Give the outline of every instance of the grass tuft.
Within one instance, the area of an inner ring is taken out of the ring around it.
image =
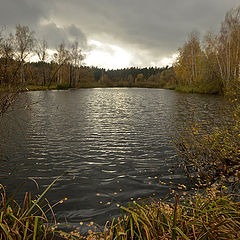
[[[225,195],[215,189],[213,190],[209,190],[203,194],[198,193],[194,196],[186,198],[184,202],[180,203],[178,195],[175,198],[175,203],[168,203],[155,200],[150,203],[144,202],[134,202],[128,208],[122,207],[122,217],[120,218],[113,219],[113,221],[108,223],[102,234],[93,235],[87,239],[121,240],[135,240],[139,239],[154,240],[158,239],[167,240],[188,240],[192,239],[197,240],[209,239],[207,240],[216,239],[221,240],[240,239],[240,205],[238,202],[234,202],[231,195]]]
[[[47,238],[54,235],[54,227],[57,223],[48,220],[47,213],[50,212],[54,215],[52,210],[52,208],[47,200],[43,199],[46,193],[50,188],[61,176],[53,181],[44,191],[37,199],[33,200],[30,193],[26,193],[22,204],[20,205],[15,199],[14,201],[16,191],[12,196],[8,198],[6,192],[6,190],[3,185],[0,185],[0,239],[5,240],[9,239],[12,240],[18,239],[29,240],[49,239]],[[55,218],[53,215],[53,220]]]

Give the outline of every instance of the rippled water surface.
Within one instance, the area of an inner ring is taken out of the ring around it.
[[[58,218],[62,221],[66,218],[68,222],[73,224],[82,221],[93,221],[102,224],[108,219],[119,213],[118,204],[123,205],[134,199],[151,196],[164,197],[169,191],[169,187],[175,189],[181,184],[191,186],[179,166],[179,162],[171,142],[172,137],[178,128],[186,121],[186,117],[194,119],[217,119],[217,115],[221,108],[223,100],[219,97],[203,95],[183,94],[172,91],[156,89],[146,89],[112,88],[110,89],[85,89],[61,91],[29,92],[22,95],[16,104],[15,109],[6,116],[2,124],[2,159],[6,161],[1,166],[2,170],[0,174],[1,182],[7,185],[10,192],[28,177],[35,178],[43,190],[56,177],[65,172],[68,173],[52,187],[46,197],[53,203],[67,196],[68,200],[62,205],[57,207],[55,211]],[[21,191],[30,190],[37,192],[34,182],[28,181]]]

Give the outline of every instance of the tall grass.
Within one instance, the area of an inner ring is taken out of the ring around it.
[[[19,189],[10,197],[7,197],[6,190],[3,185],[0,185],[0,239],[5,240],[13,240],[17,239],[24,240],[33,240],[46,239],[50,236],[53,236],[53,231],[55,223],[56,224],[54,215],[53,208],[48,201],[44,196],[51,187],[61,176],[53,181],[43,192],[37,199],[32,199],[31,193],[26,193],[22,204],[20,205],[15,199],[15,195]],[[51,222],[47,216],[49,212],[52,216]]]
[[[97,235],[92,234],[88,239],[121,240],[135,240],[139,239],[148,240],[211,240],[221,240],[240,239],[240,206],[239,202],[234,202],[231,195],[224,195],[214,189],[203,194],[198,193],[192,197],[187,197],[184,202],[179,203],[179,197],[177,194],[175,198],[175,203],[168,203],[155,200],[150,203],[144,202],[133,202],[128,208],[122,207],[122,217],[115,218],[112,222],[108,222],[103,233]]]

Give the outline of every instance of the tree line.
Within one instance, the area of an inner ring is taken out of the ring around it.
[[[178,57],[174,65],[174,71],[176,75],[176,85],[181,86],[187,86],[193,89],[196,88],[203,92],[218,93],[225,93],[239,88],[240,84],[240,7],[227,12],[224,20],[221,25],[220,31],[216,34],[208,31],[201,41],[198,32],[192,32],[183,47],[178,50]]]
[[[227,12],[224,20],[221,25],[220,31],[216,34],[212,32],[207,32],[201,40],[199,34],[194,31],[190,33],[188,39],[178,51],[178,56],[172,67],[152,68],[140,68],[134,67],[115,70],[107,70],[103,68],[84,66],[83,62],[85,57],[78,41],[75,41],[68,46],[62,41],[50,54],[47,41],[37,39],[34,32],[30,30],[28,26],[16,25],[14,33],[9,33],[5,30],[0,31],[0,87],[4,89],[15,86],[22,87],[27,87],[36,86],[48,88],[89,87],[115,87],[119,86],[134,87],[175,87],[181,90],[185,88],[189,91],[224,94],[228,92],[235,91],[240,88],[240,7]],[[34,55],[35,61],[31,61]]]
[[[22,26],[20,24],[16,25],[14,33],[7,33],[7,31],[2,30],[0,33],[0,84],[3,88],[15,86],[40,85],[44,86],[54,84],[60,85],[65,82],[66,68],[68,69],[68,85],[74,86],[76,81],[77,81],[79,69],[84,56],[78,42],[76,40],[68,49],[64,43],[59,44],[56,48],[53,54],[49,54],[48,44],[46,40],[40,40],[35,37],[35,33],[30,30],[28,26]],[[34,56],[38,58],[36,63],[31,61]]]
[[[108,70],[101,68],[84,66],[83,63],[85,57],[79,43],[75,41],[71,44],[67,46],[64,42],[60,43],[53,51],[53,53],[49,53],[49,49],[47,41],[42,39],[37,39],[34,32],[30,30],[28,26],[22,26],[19,24],[15,26],[15,33],[9,33],[5,30],[0,31],[0,87],[4,89],[15,86],[22,87],[27,87],[36,86],[49,88],[53,87],[62,88],[74,87],[121,86],[154,87],[163,87],[175,82],[175,76],[173,68],[163,67],[165,68],[137,68],[133,67],[129,68],[114,70]],[[31,60],[35,58],[34,62]]]

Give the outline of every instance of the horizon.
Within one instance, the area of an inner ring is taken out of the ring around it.
[[[227,11],[238,6],[239,0],[205,0],[201,1],[183,0],[181,2],[167,2],[163,0],[152,0],[147,2],[143,0],[123,1],[110,0],[94,1],[72,0],[67,3],[62,0],[44,0],[40,2],[35,0],[3,0],[1,5],[0,14],[0,22],[12,32],[16,23],[27,26],[36,33],[37,38],[46,40],[49,45],[49,49],[53,50],[62,42],[69,44],[77,39],[86,56],[85,61],[86,65],[109,69],[119,69],[133,67],[159,67],[170,66],[173,62],[177,55],[178,48],[182,46],[187,39],[190,32],[195,31],[199,32],[201,37],[208,31],[218,32]]]

